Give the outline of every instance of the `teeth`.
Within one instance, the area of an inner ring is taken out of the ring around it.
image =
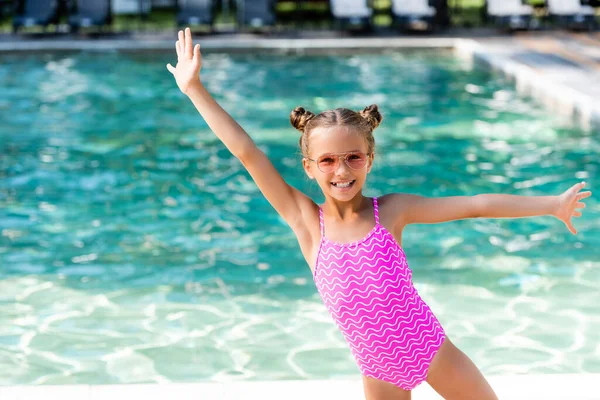
[[[337,187],[344,188],[349,187],[352,183],[354,181],[349,181],[351,182],[341,183],[332,183],[333,185]]]

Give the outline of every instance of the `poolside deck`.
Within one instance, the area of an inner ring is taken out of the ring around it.
[[[187,383],[133,385],[107,385],[91,386],[87,385],[57,386],[24,386],[0,387],[0,397],[4,400],[39,400],[58,397],[62,400],[129,400],[134,398],[153,399],[204,400],[261,399],[312,400],[329,399],[364,400],[361,380],[309,380],[307,381],[273,381],[222,383]],[[568,374],[564,375],[524,375],[487,377],[500,399],[521,400],[600,400],[600,389],[596,386],[600,379],[600,374]],[[413,400],[436,400],[443,399],[427,384],[423,384],[413,391]]]

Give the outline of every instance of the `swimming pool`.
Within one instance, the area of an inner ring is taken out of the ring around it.
[[[240,164],[212,134],[188,100],[179,91],[165,67],[174,54],[82,53],[67,54],[5,55],[0,66],[0,117],[2,121],[0,171],[0,384],[84,384],[333,378],[357,377],[359,373],[342,338],[322,304],[292,233],[263,198]],[[315,111],[344,105],[358,109],[377,102],[386,119],[376,133],[377,159],[365,194],[374,195],[397,191],[433,196],[466,195],[489,192],[534,195],[560,194],[578,180],[586,180],[591,191],[598,171],[599,132],[584,132],[553,116],[533,101],[518,96],[510,82],[483,69],[470,67],[446,51],[409,51],[372,55],[309,57],[206,54],[203,75],[207,87],[268,154],[287,181],[321,201],[318,188],[302,175],[296,132],[288,122],[289,112],[299,104]],[[598,242],[598,203],[590,198],[583,219],[574,219],[580,233],[573,237],[559,220],[548,217],[510,220],[486,219],[407,227],[402,240],[416,286],[456,344],[487,374],[599,372],[600,312],[600,252],[594,244]]]

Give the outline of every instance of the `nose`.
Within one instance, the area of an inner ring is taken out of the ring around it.
[[[335,171],[337,176],[338,175],[342,175],[348,170],[349,172],[350,168],[348,166],[345,161],[345,156],[336,156],[338,157],[337,160],[338,160],[337,165]],[[340,170],[341,168],[341,172]]]

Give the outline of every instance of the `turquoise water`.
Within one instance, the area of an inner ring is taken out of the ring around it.
[[[343,340],[321,302],[293,234],[264,199],[242,167],[210,131],[164,67],[174,54],[77,53],[2,56],[0,66],[0,233],[0,384],[88,384],[332,378],[359,378],[359,373]],[[378,155],[365,194],[372,196],[395,191],[437,196],[501,193],[529,195],[557,195],[581,179],[593,190],[598,171],[599,132],[585,132],[554,116],[533,101],[518,96],[511,83],[482,69],[472,67],[444,52],[428,51],[342,57],[307,57],[206,55],[202,74],[208,88],[263,148],[287,180],[321,202],[320,190],[302,174],[297,144],[298,134],[288,123],[289,112],[299,104],[314,110],[346,106],[358,109],[377,102],[386,119],[375,135]],[[583,218],[575,218],[576,237],[555,217],[467,220],[435,225],[407,226],[402,240],[418,291],[437,315],[452,340],[475,361],[484,374],[559,373],[600,372],[600,266],[598,202],[588,198]]]

